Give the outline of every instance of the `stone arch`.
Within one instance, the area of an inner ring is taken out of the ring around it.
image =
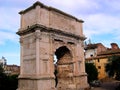
[[[74,44],[70,44],[66,43],[63,39],[61,44],[61,41],[57,41],[54,39],[52,43],[54,47],[52,47],[54,53],[52,54],[55,54],[56,50],[57,50],[63,47],[67,47],[65,48],[69,50],[72,57],[73,59],[75,55],[75,49],[76,45]],[[56,38],[55,36],[54,38]],[[64,38],[63,36],[62,38]],[[58,40],[59,40],[59,39],[58,38]]]
[[[70,61],[70,60],[68,61],[60,61],[62,57],[69,56],[70,56],[71,59],[72,57],[73,57],[70,50],[65,46],[62,46],[57,49],[56,50],[55,55],[56,55],[58,60],[58,64],[62,63],[60,64],[69,63]],[[63,59],[62,58],[62,60],[63,60]],[[71,60],[71,61],[72,61],[73,60]]]
[[[57,77],[57,82],[56,87],[59,89],[57,90],[62,89],[63,90],[69,88],[69,84],[73,84],[74,83],[73,80],[73,69],[74,71],[73,64],[73,58],[70,50],[65,46],[62,46],[57,49],[56,50],[55,55],[56,55],[58,60],[56,66],[56,68],[55,68],[57,72],[56,79]],[[67,87],[64,87],[65,86]]]
[[[21,69],[19,79],[19,85],[17,90],[78,90],[86,88],[88,86],[87,81],[84,65],[84,55],[83,48],[82,44],[85,39],[85,37],[83,34],[82,29],[82,25],[83,21],[61,11],[51,7],[49,7],[39,2],[36,2],[30,7],[20,12],[21,16],[21,23],[20,28],[17,34],[20,35],[21,56]],[[54,68],[53,59],[53,55],[56,54],[58,59],[57,66],[58,73],[57,74],[58,80],[58,84],[56,88],[55,85]]]

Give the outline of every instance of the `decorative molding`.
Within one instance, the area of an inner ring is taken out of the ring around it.
[[[54,34],[61,35],[69,37],[74,38],[78,40],[85,40],[86,38],[86,37],[78,35],[72,34],[74,33],[69,33],[64,31],[52,28],[47,27],[39,24],[35,24],[35,25],[30,26],[26,29],[22,30],[22,29],[17,32],[17,34],[21,36],[29,33],[35,32],[36,30],[40,30],[41,32],[45,32]]]
[[[40,6],[42,8],[48,9],[50,11],[58,12],[59,13],[66,16],[76,20],[76,21],[81,22],[83,23],[84,21],[80,19],[78,19],[75,17],[71,15],[60,10],[52,7],[50,7],[46,5],[45,5],[42,3],[38,1],[33,4],[33,5],[26,9],[19,12],[19,14],[24,14],[32,9],[35,9],[37,7],[35,6]]]

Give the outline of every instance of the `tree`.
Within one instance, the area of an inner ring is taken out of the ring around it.
[[[4,73],[4,70],[0,64],[0,90],[16,90],[18,85],[18,75],[14,75],[8,76]]]
[[[120,80],[120,56],[111,56],[110,58],[109,56],[108,62],[105,67],[105,71],[106,71],[109,77],[115,77],[116,80]]]
[[[98,73],[97,69],[93,63],[87,63],[85,64],[86,70],[87,75],[88,73],[88,83],[92,82],[93,81],[98,79]]]
[[[0,90],[3,89],[4,89],[5,85],[4,84],[6,79],[6,75],[4,74],[4,70],[1,64],[0,65]]]
[[[4,71],[1,64],[0,65],[0,74],[3,74]]]
[[[11,76],[7,76],[6,79],[5,86],[8,86],[4,88],[6,89],[4,90],[16,90],[18,86],[18,75],[9,75]]]

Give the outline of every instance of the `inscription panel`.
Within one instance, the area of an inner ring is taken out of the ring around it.
[[[75,20],[73,19],[72,19],[61,14],[53,11],[51,11],[50,16],[50,27],[57,29],[63,30],[64,31],[74,33],[75,31],[75,24],[74,26],[71,22]]]

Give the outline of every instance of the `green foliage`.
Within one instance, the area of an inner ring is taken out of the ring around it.
[[[7,80],[6,84],[8,88],[6,89],[9,90],[16,90],[18,85],[18,77],[17,79],[18,75],[13,75],[11,76],[7,76],[6,82]]]
[[[114,77],[114,75],[116,80],[120,80],[120,56],[113,56],[109,58],[108,61],[108,62],[105,67],[105,71],[108,73],[109,77]]]
[[[93,81],[98,79],[98,73],[97,69],[93,63],[85,63],[86,71],[86,72],[88,75],[88,81],[89,83]]]
[[[17,80],[18,75],[13,75],[11,76],[6,76],[2,78],[2,83],[0,83],[0,90],[16,90],[18,85],[18,78]]]
[[[3,88],[3,83],[5,82],[6,76],[4,73],[4,71],[2,67],[2,65],[0,65],[0,90],[1,90],[2,86]]]
[[[18,75],[14,75],[8,76],[5,74],[3,69],[1,65],[0,66],[0,90],[16,90],[18,85],[18,77],[17,79]]]
[[[4,71],[2,67],[2,65],[0,65],[0,73],[1,75]]]

